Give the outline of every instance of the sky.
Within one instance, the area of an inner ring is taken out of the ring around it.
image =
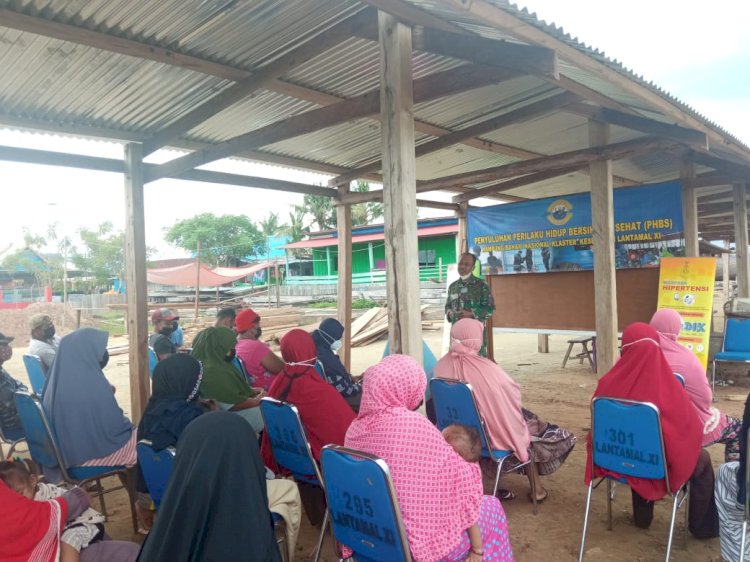
[[[709,4],[698,0],[635,0],[625,3],[602,0],[529,0],[518,4],[536,13],[539,19],[555,23],[580,41],[601,50],[611,59],[615,59],[681,100],[750,145],[750,36],[747,32],[747,23],[750,19],[750,3],[745,0],[718,0]],[[5,194],[0,232],[0,253],[11,243],[16,247],[22,244],[24,226],[35,233],[45,234],[49,224],[55,224],[58,233],[75,239],[79,227],[93,228],[107,220],[120,230],[125,229],[123,175],[55,167],[0,162],[0,178]],[[171,180],[161,180],[145,186],[146,244],[156,250],[156,258],[182,257],[187,254],[163,241],[163,230],[178,221],[206,211],[219,214],[245,214],[256,222],[274,210],[285,220],[292,205],[302,203],[302,195],[247,188]],[[115,158],[122,158],[122,147],[116,143],[61,138],[50,135],[0,130],[0,145],[16,146]],[[224,159],[205,168],[300,182],[325,184],[329,177],[271,166]],[[162,162],[178,156],[178,152],[161,151],[148,158],[149,162]],[[422,210],[420,216],[434,216],[436,211]]]

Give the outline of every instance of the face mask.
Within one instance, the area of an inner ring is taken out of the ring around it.
[[[4,362],[10,360],[12,356],[12,349],[9,345],[5,345],[0,347],[0,361]]]
[[[43,336],[45,340],[52,339],[55,335],[55,327],[53,326],[49,326],[51,327],[46,328],[43,333]]]
[[[259,325],[256,329],[256,336],[255,334],[256,339],[259,339],[261,337],[262,333],[262,329]]]
[[[314,367],[316,363],[317,359],[318,358],[314,358],[303,361],[297,362],[285,362],[286,365],[291,366],[303,366]]]
[[[229,355],[225,356],[225,361],[229,363],[233,361],[236,355],[236,349],[232,349]]]
[[[341,340],[336,340],[331,343],[331,344],[330,348],[332,353],[337,355],[343,345]]]
[[[179,325],[177,321],[174,321],[172,325],[172,332],[177,331]]]
[[[460,276],[461,280],[465,281],[469,279],[472,275],[472,273],[468,273],[470,274],[462,275]]]
[[[169,326],[165,326],[158,332],[162,335],[166,337],[170,337],[173,332],[174,331],[172,326],[171,325]]]
[[[109,359],[109,354],[107,350],[105,348],[104,354],[102,358],[99,363],[101,369],[103,369],[107,366]]]

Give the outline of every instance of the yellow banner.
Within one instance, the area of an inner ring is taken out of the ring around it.
[[[716,259],[711,257],[696,258],[662,258],[660,264],[658,308],[670,308],[679,312],[683,321],[682,331],[677,341],[695,353],[705,368],[707,364],[713,307],[714,284],[716,267]]]

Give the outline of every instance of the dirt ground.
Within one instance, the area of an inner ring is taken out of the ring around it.
[[[552,560],[562,562],[576,559],[580,541],[586,490],[583,480],[585,457],[585,437],[590,418],[588,406],[597,379],[586,364],[570,361],[564,370],[560,366],[567,345],[565,336],[550,336],[550,353],[537,353],[537,336],[526,334],[504,334],[495,338],[495,358],[522,387],[525,406],[543,418],[573,431],[578,437],[578,444],[558,473],[544,478],[544,485],[550,492],[549,498],[541,505],[536,516],[532,514],[532,505],[526,498],[529,483],[524,476],[511,475],[503,478],[502,486],[515,492],[517,498],[504,504],[516,559],[521,562]],[[606,503],[603,489],[595,491],[587,541],[587,559],[593,561],[646,561],[663,559],[668,529],[669,505],[665,500],[657,504],[651,530],[636,530],[631,519],[630,495],[626,487],[618,487],[613,508],[614,532],[606,529]],[[698,541],[689,536],[687,550],[681,550],[682,517],[679,517],[672,559],[687,562],[703,562],[715,560],[720,555],[718,539]],[[141,537],[132,534],[125,493],[117,492],[107,499],[111,518],[106,528],[114,538],[140,541]],[[117,389],[117,398],[124,410],[129,414],[129,403],[127,355],[113,356],[105,372]],[[365,347],[355,348],[352,353],[353,373],[359,373],[380,358],[384,344],[382,340]],[[717,388],[717,407],[732,415],[741,416],[744,401],[727,399],[748,390],[735,387]],[[295,559],[306,561],[313,550],[318,531],[310,526],[304,518]],[[22,380],[27,379],[20,359],[25,349],[19,347],[6,367],[11,374]],[[424,335],[429,347],[439,356],[442,333],[428,330]],[[723,445],[709,448],[716,469],[723,460]],[[323,561],[335,561],[331,540],[327,538],[322,557]]]

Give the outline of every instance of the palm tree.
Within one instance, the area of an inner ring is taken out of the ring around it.
[[[305,235],[309,233],[309,227],[304,225],[305,212],[304,207],[294,205],[292,211],[289,212],[289,223],[282,228],[283,234],[289,236],[291,242],[296,242],[302,240]]]
[[[382,217],[384,212],[382,203],[373,202],[357,204],[352,206],[352,225],[354,226],[371,224],[376,220]],[[358,179],[354,192],[369,192],[370,188],[369,183]]]

